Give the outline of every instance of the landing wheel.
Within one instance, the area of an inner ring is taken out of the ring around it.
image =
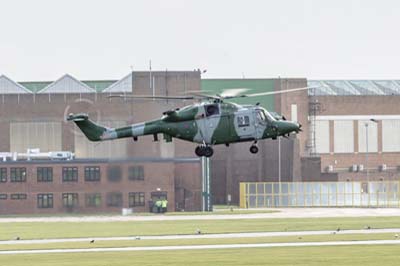
[[[195,150],[195,154],[199,157],[200,157],[204,156],[205,148],[204,146],[197,146]]]
[[[209,157],[211,157],[213,154],[213,148],[209,146],[206,146],[204,149],[204,156]]]
[[[195,150],[195,154],[200,157],[204,156],[207,157],[211,157],[213,154],[213,148],[210,146],[197,146]]]
[[[257,146],[253,145],[250,147],[250,152],[254,154],[256,154],[258,151],[259,150]]]

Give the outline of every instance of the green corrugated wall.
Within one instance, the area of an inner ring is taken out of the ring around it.
[[[246,88],[251,89],[247,93],[256,93],[272,91],[274,90],[274,79],[201,79],[201,87],[202,91],[208,94],[214,94],[221,93],[224,89],[241,88]],[[241,98],[230,101],[240,104],[254,104],[258,102],[265,108],[272,111],[275,111],[275,105],[274,96],[259,96],[261,97],[247,98]]]

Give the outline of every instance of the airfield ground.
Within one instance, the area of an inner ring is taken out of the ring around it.
[[[269,212],[228,215],[138,216],[40,217],[16,217],[0,218],[0,265],[80,265],[84,266],[119,265],[336,265],[399,265],[400,259],[400,209],[282,209],[277,212]],[[43,254],[23,254],[27,252],[40,252]],[[199,228],[202,234],[194,234]],[[339,214],[346,217],[335,217]],[[317,213],[324,218],[318,218]],[[17,236],[21,240],[14,240]]]

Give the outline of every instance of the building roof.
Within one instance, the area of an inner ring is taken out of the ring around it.
[[[12,80],[4,75],[0,75],[0,94],[10,94],[33,93],[60,93],[101,92],[108,88],[112,85],[119,82],[118,80],[86,80],[80,81],[68,74],[66,74],[55,81],[32,81],[16,82]],[[69,86],[74,84],[77,86],[73,88],[69,88]],[[49,92],[49,86],[52,89]],[[132,76],[132,72],[128,75]],[[78,91],[74,91],[74,90],[78,88]],[[82,92],[80,90],[83,88]],[[72,91],[69,89],[73,89]]]
[[[32,93],[31,91],[27,89],[23,86],[12,80],[6,76],[4,75],[0,75],[0,94],[21,94]]]
[[[60,78],[47,86],[38,92],[39,93],[91,93],[96,92],[95,90],[68,74],[66,74]]]
[[[129,74],[118,81],[112,84],[103,90],[102,92],[109,92],[109,93],[113,92],[117,92],[132,93],[133,79],[133,73],[129,73]]]
[[[396,95],[400,95],[400,80],[308,80],[308,86],[313,88],[309,90],[309,95],[324,96],[322,95],[335,96],[362,96],[366,95],[373,96],[378,96],[380,95],[385,96]]]

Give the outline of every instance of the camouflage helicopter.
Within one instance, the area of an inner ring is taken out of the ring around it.
[[[243,142],[254,142],[250,147],[250,152],[254,154],[258,152],[257,141],[270,138],[275,139],[280,136],[288,137],[292,133],[299,133],[302,125],[293,121],[286,121],[284,116],[269,111],[258,104],[252,105],[241,105],[227,101],[234,98],[253,97],[291,92],[310,89],[306,87],[262,93],[242,94],[249,89],[229,89],[220,94],[210,95],[191,91],[191,95],[175,96],[119,95],[110,95],[111,98],[153,99],[188,100],[199,100],[199,102],[181,108],[165,111],[162,118],[118,128],[110,128],[99,125],[90,120],[87,114],[69,114],[66,121],[73,121],[90,141],[101,141],[132,137],[136,142],[139,136],[153,135],[156,142],[159,134],[163,134],[165,140],[169,142],[176,138],[200,144],[195,149],[195,155],[200,156],[211,157],[214,153],[212,145],[224,144],[228,146],[232,143]]]

